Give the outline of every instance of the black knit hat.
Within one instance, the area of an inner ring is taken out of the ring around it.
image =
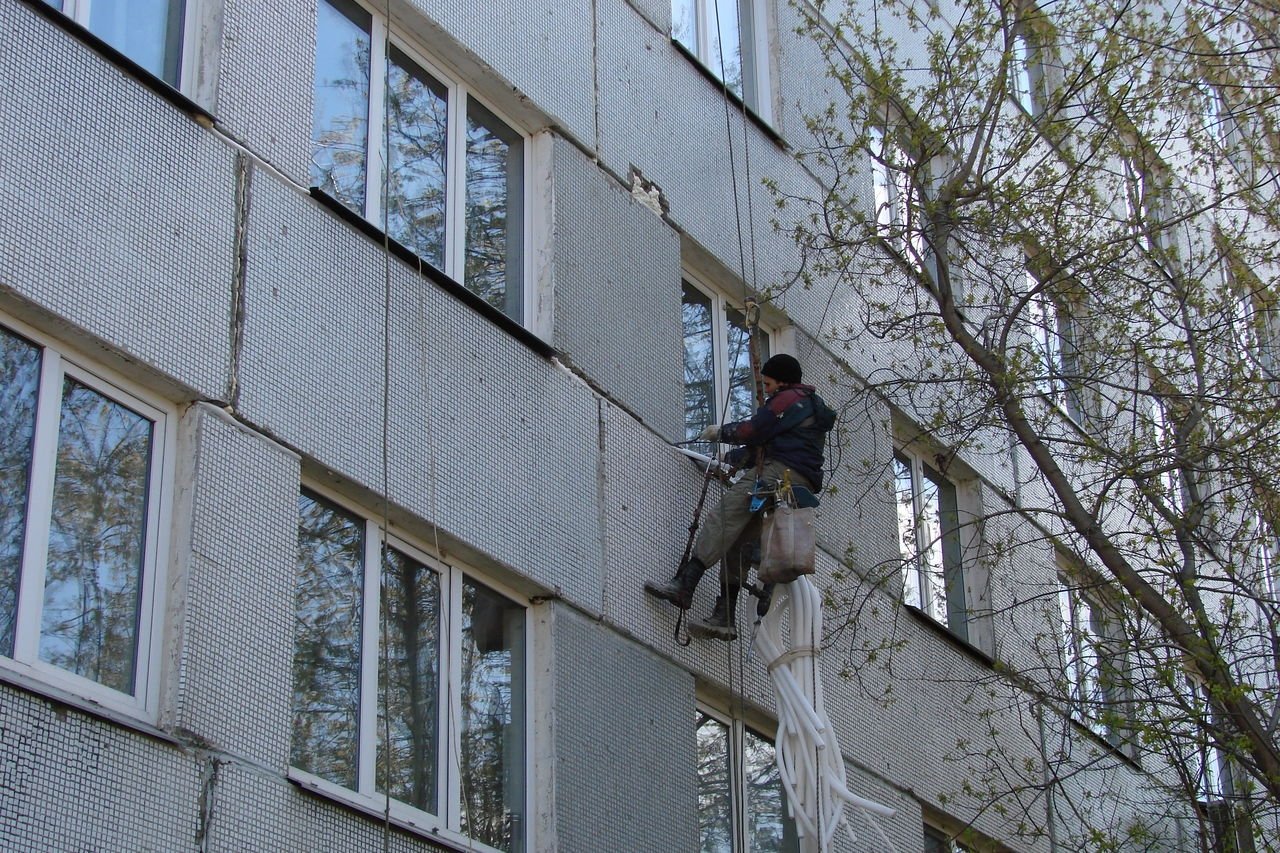
[[[802,369],[800,363],[792,356],[785,354],[780,354],[772,357],[765,362],[761,369],[762,374],[770,377],[783,384],[796,384],[802,381]]]

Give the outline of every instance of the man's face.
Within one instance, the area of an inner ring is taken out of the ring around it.
[[[780,383],[772,377],[766,375],[762,377],[762,383],[766,396],[771,396],[777,391],[780,386]]]

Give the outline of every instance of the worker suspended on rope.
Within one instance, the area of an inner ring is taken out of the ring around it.
[[[698,439],[739,445],[726,459],[739,468],[755,464],[755,476],[745,475],[724,492],[719,509],[708,513],[696,539],[692,555],[679,566],[674,577],[666,583],[646,582],[645,591],[684,610],[690,607],[696,587],[708,568],[721,562],[721,589],[709,618],[690,622],[689,634],[727,640],[736,639],[735,615],[738,596],[758,547],[762,502],[759,497],[782,479],[789,468],[792,487],[815,493],[822,485],[825,434],[833,428],[837,414],[824,403],[811,386],[802,384],[802,367],[793,356],[782,354],[770,358],[761,369],[766,399],[750,420],[706,427]]]

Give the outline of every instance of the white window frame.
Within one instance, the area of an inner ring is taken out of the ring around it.
[[[1025,112],[1033,117],[1037,116],[1044,110],[1044,76],[1043,67],[1037,59],[1037,52],[1029,39],[1023,32],[1015,32],[1011,42],[1012,59],[1010,68],[1011,82],[1011,90],[1015,100]]]
[[[180,32],[180,42],[177,46],[178,54],[176,67],[177,79],[171,84],[180,91],[187,91],[189,82],[194,79],[195,50],[189,49],[198,34],[197,20],[200,13],[200,5],[207,0],[185,0],[179,4],[183,19],[177,26]],[[44,0],[71,20],[110,44],[110,42],[90,28],[90,17],[94,0],[61,0],[61,3],[50,3],[50,0]],[[122,47],[111,45],[123,55],[130,56]],[[156,78],[163,80],[163,75],[156,74]]]
[[[736,0],[738,11],[739,48],[741,56],[743,93],[741,99],[763,122],[772,123],[772,92],[769,53],[768,25],[766,4],[760,0]],[[712,73],[715,78],[722,81],[721,70],[712,57],[711,34],[716,13],[717,0],[683,0],[694,9],[696,34],[696,44],[691,45],[679,38],[673,30],[671,37],[695,55],[699,62]]]
[[[734,836],[731,840],[733,850],[751,848],[747,840],[749,831],[747,776],[745,766],[746,732],[772,744],[775,750],[775,763],[777,746],[776,729],[768,733],[761,727],[703,701],[697,701],[695,713],[703,715],[725,726],[728,731],[728,758],[730,782],[730,820]],[[791,817],[784,787],[782,803],[784,812],[782,820],[794,823]],[[800,850],[804,849],[804,842],[800,840]]]
[[[730,364],[729,323],[729,311],[735,311],[746,316],[743,307],[686,270],[682,275],[682,306],[683,302],[683,285],[687,285],[709,299],[712,317],[714,408],[712,423],[718,425],[728,422],[729,413],[726,409],[732,376]],[[767,336],[771,354],[777,345],[778,330],[765,324],[760,319],[755,334]],[[762,364],[764,360],[764,354],[760,353]]]
[[[1149,401],[1149,412],[1152,428],[1155,456],[1158,458],[1174,451],[1174,435],[1176,428],[1163,396],[1153,387]],[[1185,507],[1184,487],[1180,469],[1173,468],[1161,472],[1158,477],[1165,493],[1174,509],[1180,513]]]
[[[165,586],[162,581],[169,555],[169,534],[174,476],[177,415],[170,404],[136,384],[99,365],[92,365],[31,327],[0,314],[0,324],[42,349],[35,429],[33,439],[15,629],[13,658],[0,656],[0,674],[36,689],[51,688],[55,695],[75,701],[84,700],[131,718],[154,723],[160,706]],[[127,694],[40,660],[39,639],[52,508],[54,476],[64,377],[70,377],[93,391],[153,422],[142,566],[140,576],[133,694]]]
[[[933,466],[928,466],[951,488],[956,506],[956,529],[949,534],[955,539],[950,541],[943,525],[942,510],[939,506],[937,547],[941,553],[944,589],[936,590],[932,575],[923,568],[923,557],[935,542],[926,535],[925,526],[919,522],[925,516],[922,496],[926,463],[920,455],[900,447],[895,449],[894,498],[895,512],[900,509],[897,488],[896,466],[899,460],[907,462],[911,475],[913,526],[915,556],[901,552],[904,603],[919,610],[968,643],[976,642],[973,620],[969,572],[965,559],[965,545],[960,522],[961,487]],[[964,617],[960,625],[953,624],[951,602],[946,590],[947,577],[957,575],[965,598],[958,611]],[[955,565],[948,564],[948,546],[958,551]],[[900,541],[900,549],[908,544]]]
[[[1039,374],[1036,378],[1037,389],[1054,405],[1074,421],[1080,422],[1081,416],[1078,391],[1068,378],[1075,369],[1072,363],[1076,343],[1074,331],[1075,325],[1070,313],[1062,309],[1030,270],[1026,268],[1024,275],[1027,292],[1033,294],[1027,304],[1029,324],[1038,357]]]
[[[324,486],[305,480],[300,489],[319,497],[364,523],[364,548],[362,570],[360,699],[357,727],[357,790],[353,790],[296,767],[288,767],[289,778],[315,791],[379,817],[387,816],[388,798],[376,790],[376,765],[379,701],[365,702],[363,697],[378,697],[379,633],[381,628],[380,575],[383,542],[437,574],[440,581],[440,647],[437,720],[441,737],[436,746],[437,806],[442,813],[434,814],[391,798],[389,815],[395,825],[486,853],[505,853],[462,832],[462,799],[460,762],[462,726],[461,691],[459,687],[462,634],[462,596],[464,581],[468,579],[525,609],[524,646],[524,813],[520,850],[532,851],[533,807],[533,694],[531,683],[534,663],[532,606],[526,597],[465,567],[445,562],[430,555],[429,549],[393,531],[387,531],[379,520]],[[371,612],[380,618],[365,618]]]
[[[874,223],[882,238],[900,251],[916,269],[920,269],[926,254],[918,180],[922,173],[922,166],[918,158],[905,149],[882,128],[873,126],[869,130],[869,145],[872,173]]]
[[[467,103],[474,100],[521,138],[522,176],[521,196],[522,244],[519,261],[521,288],[521,315],[516,320],[527,327],[533,323],[537,302],[533,280],[533,230],[529,191],[534,167],[532,136],[500,109],[481,97],[455,73],[429,57],[429,53],[388,25],[384,12],[360,0],[348,0],[370,15],[370,71],[365,149],[364,202],[363,218],[380,230],[384,228],[383,170],[388,167],[388,152],[386,148],[386,81],[390,47],[399,50],[419,68],[433,77],[447,92],[447,140],[444,266],[443,272],[465,288],[466,235]]]
[[[1082,580],[1087,575],[1078,570],[1068,569],[1060,556],[1057,576],[1060,630],[1063,644],[1064,670],[1068,685],[1070,714],[1073,719],[1114,746],[1120,744],[1120,734],[1103,720],[1109,709],[1116,716],[1125,717],[1123,684],[1108,684],[1106,673],[1108,668],[1126,678],[1129,667],[1123,629],[1114,605],[1102,600],[1104,596],[1093,590],[1085,589]],[[1086,654],[1096,658],[1096,670],[1088,673]]]

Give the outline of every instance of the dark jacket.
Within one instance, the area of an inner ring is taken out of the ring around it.
[[[761,406],[750,420],[726,424],[721,431],[720,441],[745,446],[746,452],[735,450],[729,456],[730,461],[748,465],[754,462],[753,448],[763,447],[765,460],[776,460],[809,480],[815,490],[822,486],[825,434],[834,427],[836,413],[825,404],[811,386],[796,384],[782,387]]]

